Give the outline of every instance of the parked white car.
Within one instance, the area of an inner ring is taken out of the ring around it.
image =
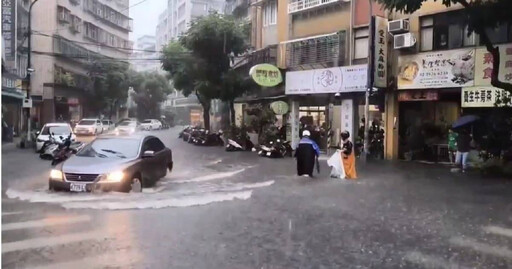
[[[159,120],[153,119],[145,119],[141,124],[141,128],[145,130],[158,130],[162,128],[162,124]]]
[[[99,134],[103,132],[103,125],[100,119],[83,119],[79,121],[75,127],[74,133],[78,135],[95,135]]]
[[[107,119],[103,119],[102,121],[103,127],[103,132],[107,132],[113,129],[114,127],[114,123],[111,121]]]
[[[36,138],[36,151],[39,152],[45,142],[49,140],[50,134],[53,134],[55,139],[60,142],[60,136],[67,138],[69,134],[73,132],[70,124],[66,123],[47,123],[42,127],[41,131],[36,132],[37,137]],[[73,133],[70,140],[75,141],[76,137]]]

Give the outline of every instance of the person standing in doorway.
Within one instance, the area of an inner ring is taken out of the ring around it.
[[[320,153],[319,147],[315,141],[310,138],[311,134],[309,130],[304,130],[302,133],[302,137],[296,150],[295,155],[297,163],[297,172],[299,176],[306,176],[313,177],[313,172],[315,163]]]
[[[461,166],[462,170],[462,172],[465,172],[467,168],[467,159],[470,149],[471,140],[472,138],[467,129],[462,129],[461,132],[460,130],[456,139],[457,146],[456,159],[455,163]]]
[[[357,177],[356,169],[355,164],[355,156],[353,148],[353,144],[349,139],[351,134],[347,131],[343,131],[341,134],[342,143],[341,147],[342,163],[343,166],[345,171],[346,179],[356,179]]]
[[[455,163],[455,157],[457,149],[457,140],[458,134],[455,132],[450,128],[448,131],[448,150],[449,160],[451,164]]]

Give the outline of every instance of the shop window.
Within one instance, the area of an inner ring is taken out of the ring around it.
[[[266,26],[275,25],[277,20],[277,1],[270,1],[269,3],[264,6],[263,12],[263,16],[264,26]]]
[[[510,32],[509,28],[512,28],[509,24],[503,23],[494,28],[490,28],[486,29],[486,32],[489,38],[493,44],[505,43],[511,40],[510,37]]]
[[[477,38],[475,33],[468,34],[468,27],[464,22],[464,14],[460,11],[453,12],[442,13],[431,16],[422,17],[420,21],[420,50],[423,51],[453,49],[469,46],[473,46],[477,45]]]
[[[369,32],[368,28],[362,28],[360,29],[356,29],[354,32],[354,58],[355,60],[368,58],[368,44]]]

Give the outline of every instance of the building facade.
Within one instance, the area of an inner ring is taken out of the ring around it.
[[[251,41],[255,50],[234,68],[247,68],[262,62],[274,64],[281,69],[285,80],[282,85],[267,89],[256,98],[242,99],[242,103],[237,106],[239,115],[244,102],[282,100],[288,102],[290,110],[285,120],[289,126],[288,135],[294,145],[298,142],[300,129],[305,125],[333,130],[335,134],[347,129],[355,142],[362,136],[361,132],[368,78],[369,38],[373,35],[375,48],[373,74],[374,86],[371,90],[368,122],[378,124],[384,133],[383,156],[387,159],[409,159],[414,152],[422,151],[417,158],[432,160],[444,159],[447,155],[446,144],[446,135],[448,128],[460,115],[470,113],[484,113],[490,109],[496,97],[506,93],[490,86],[490,74],[492,59],[479,42],[479,36],[467,34],[467,27],[464,23],[462,5],[453,5],[449,8],[436,1],[428,1],[414,14],[403,14],[387,11],[374,2],[370,13],[370,5],[368,0],[338,0],[326,1],[304,0],[252,0],[250,9],[252,29]],[[495,29],[488,29],[492,41],[500,46],[503,67],[502,80],[508,82],[512,77],[506,64],[512,62],[507,53],[512,50],[507,44],[511,42],[511,26],[505,24]],[[403,32],[388,32],[388,22],[405,19],[410,27]],[[369,33],[370,15],[376,16],[376,31]],[[325,141],[320,143],[325,150],[328,146]],[[336,144],[337,134],[330,142]]]
[[[134,70],[138,72],[163,72],[160,61],[158,60],[160,53],[156,49],[156,40],[155,36],[145,35],[138,38],[136,42],[135,49],[132,55],[133,60],[131,61],[131,65]]]
[[[91,82],[88,78],[90,64],[96,61],[128,61],[133,47],[133,42],[128,39],[133,27],[132,19],[128,17],[129,9],[129,0],[106,1],[102,0],[59,0],[48,3],[39,2],[34,5],[32,13],[32,68],[35,70],[31,77],[31,93],[34,104],[31,116],[41,123],[53,121],[57,118],[61,118],[65,120],[77,120],[85,116],[98,116],[99,112],[88,109],[86,100],[88,92],[91,88]]]
[[[170,38],[169,32],[168,29],[168,23],[169,19],[168,10],[166,9],[159,15],[158,20],[158,22],[155,33],[156,41],[156,47],[159,51],[160,50],[169,42]]]

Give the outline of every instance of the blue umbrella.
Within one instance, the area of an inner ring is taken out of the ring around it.
[[[468,115],[461,117],[456,121],[453,123],[452,128],[457,128],[462,127],[466,125],[470,124],[480,119],[478,116],[472,115]]]

